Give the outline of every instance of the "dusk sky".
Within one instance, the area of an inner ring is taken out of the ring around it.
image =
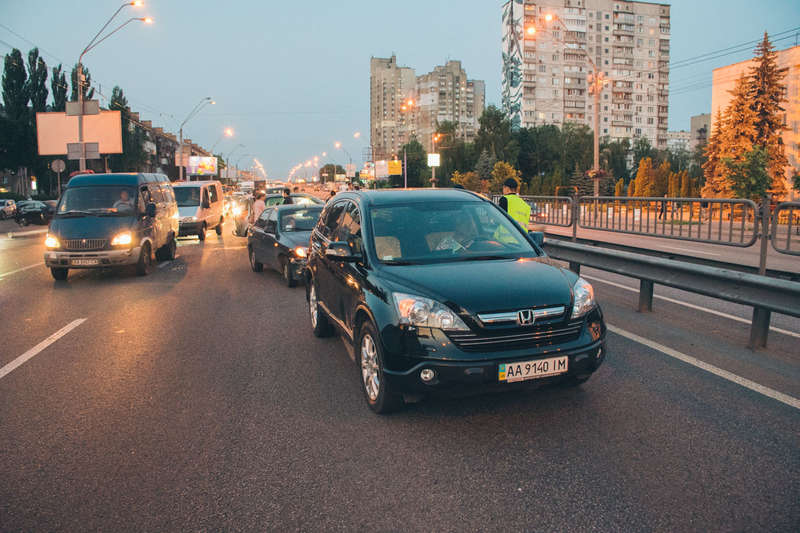
[[[348,158],[332,146],[340,140],[358,164],[369,141],[369,58],[396,55],[399,63],[423,74],[449,59],[460,59],[470,78],[486,80],[487,104],[499,104],[501,87],[501,0],[468,1],[407,0],[403,2],[306,0],[301,2],[227,0],[146,0],[143,8],[126,8],[117,19],[148,15],[155,19],[154,25],[131,24],[87,55],[84,62],[101,92],[101,104],[106,106],[114,84],[122,87],[133,110],[155,125],[177,133],[177,126],[200,99],[208,95],[218,101],[187,124],[184,135],[210,149],[225,127],[235,128],[236,137],[222,140],[217,151],[226,154],[238,143],[246,145],[236,153],[257,156],[271,178],[284,178],[293,165],[326,151],[343,165]],[[800,27],[800,4],[797,0],[731,1],[675,0],[672,4],[671,60],[677,62],[758,39],[763,31],[777,33]],[[5,54],[14,46],[26,53],[36,43],[51,68],[60,62],[71,67],[85,45],[120,4],[118,0],[83,0],[76,2],[49,0],[0,0],[0,51]],[[710,111],[712,68],[750,58],[750,50],[671,70],[670,130],[689,129],[689,116]],[[780,49],[797,44],[800,36],[793,34],[776,43]],[[242,159],[241,167],[250,165],[249,156]],[[360,139],[352,138],[355,131],[363,133]]]

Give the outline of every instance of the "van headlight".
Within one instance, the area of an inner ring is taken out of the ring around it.
[[[294,255],[299,258],[306,258],[308,254],[308,248],[303,246],[298,246],[293,249],[293,251]]]
[[[112,246],[121,246],[130,245],[132,242],[132,235],[130,231],[125,231],[117,234],[112,238],[111,243]]]
[[[46,248],[51,249],[55,249],[60,248],[60,242],[55,236],[48,233],[46,236],[45,243]]]
[[[577,318],[589,312],[595,305],[594,295],[592,286],[582,278],[579,277],[573,286],[574,303],[571,318]]]
[[[400,321],[400,324],[449,330],[468,330],[467,326],[455,312],[437,301],[424,297],[400,293],[392,293]]]

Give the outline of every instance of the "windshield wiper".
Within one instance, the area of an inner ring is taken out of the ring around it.
[[[89,215],[94,215],[96,214],[89,211],[79,210],[67,210],[69,211],[61,212],[57,213],[58,216],[80,215],[82,216]]]
[[[481,255],[479,256],[467,256],[451,259],[448,261],[477,261],[498,260],[513,259],[509,256],[493,255]]]

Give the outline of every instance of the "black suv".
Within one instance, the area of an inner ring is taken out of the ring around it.
[[[576,274],[551,263],[539,246],[542,234],[528,234],[497,206],[479,195],[463,190],[427,189],[347,192],[336,196],[325,208],[311,236],[306,285],[311,322],[315,336],[329,336],[339,329],[359,366],[362,386],[370,408],[382,414],[402,406],[404,397],[417,397],[438,389],[487,386],[512,387],[515,382],[561,381],[572,385],[585,382],[604,360],[606,328],[591,286]]]

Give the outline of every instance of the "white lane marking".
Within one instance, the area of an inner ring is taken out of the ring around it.
[[[664,296],[654,295],[655,298],[686,307],[743,323],[748,324],[752,323],[748,319],[726,313],[712,309],[685,302]],[[582,275],[583,278],[603,283],[632,292],[638,292],[637,288],[628,286],[593,276],[586,275]],[[795,332],[776,327],[769,326],[771,331],[793,337],[800,338],[800,333]]]
[[[227,250],[234,250],[245,249],[248,247],[243,245],[241,246],[228,246],[211,248],[212,251]]]
[[[607,323],[607,330],[679,360],[758,393],[800,410],[800,399],[798,399],[752,381],[683,353]]]
[[[160,263],[157,266],[157,268],[162,269],[168,266],[172,265],[173,261],[168,261]]]
[[[662,245],[663,248],[687,252],[703,254],[704,255],[716,256],[720,256],[720,254],[708,252],[701,251],[694,249],[689,249],[677,247]]]
[[[4,273],[0,273],[0,278],[14,274],[20,272],[33,268],[40,266],[44,264],[44,262],[40,262],[35,264],[30,265],[8,272]]]
[[[87,318],[81,318],[73,321],[56,332],[0,369],[0,379],[1,379],[52,344],[87,320]]]

